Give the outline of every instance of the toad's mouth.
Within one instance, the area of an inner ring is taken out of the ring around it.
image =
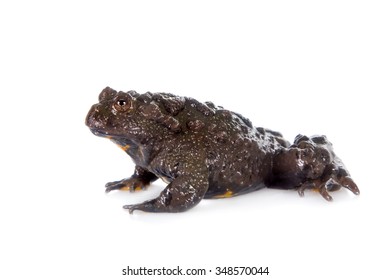
[[[90,131],[95,135],[100,137],[109,138],[115,137],[115,136],[111,134],[106,131],[104,131],[94,128],[90,128]]]
[[[90,126],[90,131],[96,136],[97,136],[110,139],[122,139],[128,137],[130,137],[131,134],[136,134],[141,130],[138,128],[134,128],[130,130],[126,131],[126,135],[118,134],[120,133],[110,132],[102,129],[96,128],[91,128]]]
[[[123,135],[122,135],[115,133],[107,131],[97,128],[90,128],[90,131],[96,136],[111,139],[116,139],[123,138]]]

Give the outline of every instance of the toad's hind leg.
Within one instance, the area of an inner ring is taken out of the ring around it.
[[[203,198],[208,188],[208,178],[207,174],[198,173],[194,173],[191,175],[183,175],[176,178],[163,190],[157,198],[139,204],[131,205],[125,205],[124,208],[129,210],[130,214],[137,210],[148,212],[183,212],[197,205]]]
[[[297,189],[300,195],[303,196],[304,190],[309,189],[317,190],[326,200],[331,201],[332,197],[329,195],[329,191],[335,191],[343,187],[348,189],[355,194],[358,195],[360,192],[341,160],[335,155],[332,145],[325,136],[314,136],[310,137],[298,135],[293,143],[290,147],[280,149],[275,155],[273,161],[272,174],[272,178],[267,185],[271,188],[292,189]]]

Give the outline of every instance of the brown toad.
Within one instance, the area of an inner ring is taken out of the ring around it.
[[[250,121],[241,115],[216,106],[210,102],[201,103],[191,98],[177,96],[167,93],[151,93],[139,94],[134,91],[118,92],[108,87],[99,94],[99,103],[92,106],[86,118],[86,124],[95,135],[108,138],[122,148],[133,160],[136,166],[134,174],[129,178],[106,184],[106,191],[120,189],[139,190],[161,177],[168,185],[157,198],[139,204],[123,206],[132,213],[135,209],[150,212],[182,212],[195,206],[204,198],[224,198],[246,193],[266,187],[282,189],[297,189],[302,196],[305,189],[315,189],[327,200],[333,200],[328,191],[335,191],[344,186],[355,194],[359,194],[359,190],[341,161],[333,152],[332,145],[324,136],[315,136],[309,137],[298,135],[291,146],[279,133],[259,127],[254,127]]]

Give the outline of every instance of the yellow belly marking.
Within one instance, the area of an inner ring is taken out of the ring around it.
[[[234,194],[231,190],[227,190],[224,194],[214,196],[216,197],[214,198],[228,198],[233,196]]]

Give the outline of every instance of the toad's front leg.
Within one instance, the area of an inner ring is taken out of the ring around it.
[[[189,175],[181,175],[176,178],[163,190],[157,198],[138,204],[122,206],[132,214],[134,210],[139,210],[147,212],[183,212],[197,205],[203,198],[208,188],[208,172],[194,172]]]
[[[299,194],[303,197],[304,190],[309,189],[317,190],[326,200],[331,201],[330,191],[336,191],[343,187],[348,189],[355,194],[358,195],[360,191],[342,162],[335,154],[331,143],[327,140],[325,136],[316,136],[310,137],[298,135],[293,143],[290,147],[281,149],[274,157],[273,166],[273,179],[270,188],[297,189]]]

